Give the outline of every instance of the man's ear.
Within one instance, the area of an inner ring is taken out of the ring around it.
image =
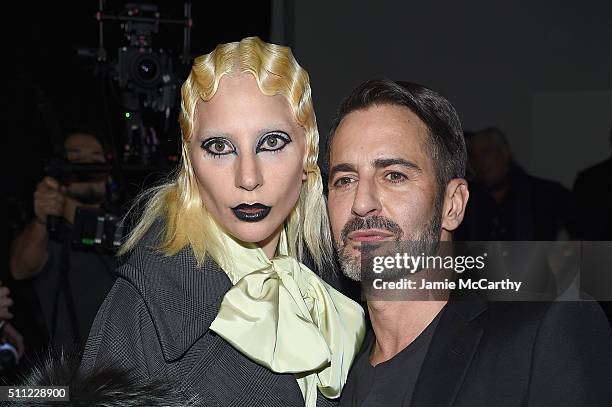
[[[462,178],[454,178],[448,183],[444,194],[444,198],[442,218],[442,228],[447,231],[450,232],[454,231],[461,223],[464,217],[465,211],[469,197],[469,193],[467,181]]]

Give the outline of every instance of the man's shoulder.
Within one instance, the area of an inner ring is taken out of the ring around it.
[[[479,356],[485,360],[490,356],[494,359],[516,358],[527,361],[531,358],[534,352],[564,347],[571,343],[578,347],[590,343],[595,346],[608,347],[612,352],[612,332],[605,314],[597,302],[588,300],[581,301],[527,302],[514,302],[488,301],[482,298],[477,300],[472,299],[456,301],[451,301],[447,314],[437,329],[437,333],[449,335],[453,326],[465,326],[474,331],[482,331],[482,336],[478,350]],[[457,342],[462,338],[456,338]]]
[[[596,301],[585,300],[583,301],[526,302],[489,302],[485,325],[490,329],[497,329],[514,338],[522,334],[538,335],[544,332],[554,332],[569,331],[586,327],[599,327],[594,333],[605,336],[610,336],[610,330],[607,319],[600,306]]]
[[[538,333],[540,342],[547,343],[553,343],[557,341],[582,341],[593,344],[600,343],[606,343],[612,350],[612,332],[607,318],[600,305],[595,300],[585,300],[581,301],[558,301],[549,303],[539,325]]]
[[[612,157],[604,161],[583,170],[578,173],[574,182],[574,191],[579,190],[581,194],[587,191],[596,192],[601,192],[603,187],[604,189],[607,184],[609,187],[612,171]]]
[[[560,302],[487,302],[487,309],[465,325],[459,324],[455,336],[443,342],[450,345],[444,349],[439,347],[431,355],[439,355],[434,359],[435,365],[454,360],[454,370],[447,375],[457,378],[465,368],[466,376],[461,385],[458,405],[490,405],[492,400],[506,400],[513,403],[518,400],[560,401],[551,405],[567,406],[582,405],[603,405],[599,402],[588,404],[585,400],[606,400],[605,389],[612,377],[612,334],[606,318],[598,304],[593,301]],[[429,366],[430,383],[436,383],[436,366]],[[440,326],[436,335],[453,332]],[[549,405],[548,403],[535,402],[528,405]],[[463,344],[471,338],[471,347]]]
[[[607,159],[583,170],[578,173],[578,178],[588,178],[605,176],[609,176],[612,169],[612,157]]]

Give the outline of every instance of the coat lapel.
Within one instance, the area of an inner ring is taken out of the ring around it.
[[[158,226],[147,234],[139,246],[132,252],[125,265],[118,270],[119,277],[127,280],[138,290],[146,305],[156,331],[164,358],[168,363],[178,359],[207,331],[217,315],[222,298],[232,285],[226,274],[212,259],[208,258],[202,268],[198,267],[190,248],[186,248],[172,256],[166,256],[155,249],[159,233]]]
[[[487,309],[486,300],[480,298],[464,299],[455,299],[451,298],[437,328],[422,366],[415,388],[410,407],[443,407],[452,406],[475,353],[483,333],[483,328],[475,319]]]

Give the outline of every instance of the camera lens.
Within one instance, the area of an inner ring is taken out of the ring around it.
[[[155,86],[160,77],[160,64],[157,57],[153,54],[142,54],[134,60],[132,67],[132,75],[135,82],[141,86],[150,87]]]
[[[157,74],[158,68],[156,62],[150,59],[143,59],[138,65],[137,69],[139,74],[144,80],[149,81],[155,78]]]

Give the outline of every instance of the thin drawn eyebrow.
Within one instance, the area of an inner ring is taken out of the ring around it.
[[[266,127],[261,129],[256,132],[256,138],[259,138],[269,133],[278,132],[282,132],[288,135],[292,132],[287,128],[287,125],[279,124]],[[232,140],[235,138],[233,134],[225,132],[212,129],[205,129],[201,131],[201,137],[206,139],[211,138],[226,138]]]
[[[288,126],[280,125],[279,123],[279,125],[267,127],[262,129],[257,132],[258,136],[262,136],[268,134],[268,133],[281,132],[287,134],[288,136],[290,132],[287,127]]]
[[[201,137],[202,139],[223,138],[232,139],[232,135],[228,133],[221,132],[213,130],[209,130],[207,131],[202,131],[201,133]]]

